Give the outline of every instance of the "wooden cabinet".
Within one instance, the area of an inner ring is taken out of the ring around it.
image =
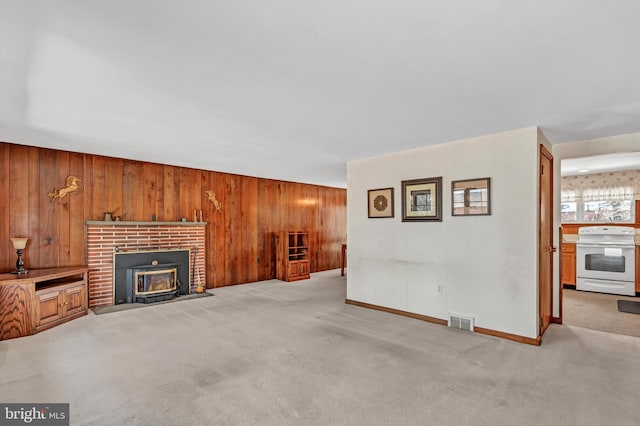
[[[572,243],[562,243],[561,246],[562,265],[561,276],[561,280],[563,285],[576,285],[576,245]]]
[[[276,275],[277,279],[285,281],[295,281],[310,278],[310,273],[309,254],[310,250],[309,245],[309,236],[307,232],[281,232],[277,234],[277,260]]]
[[[0,340],[30,335],[87,314],[88,307],[87,286],[88,267],[69,267],[34,270],[30,270],[28,274],[18,276],[11,274],[0,274]]]
[[[87,301],[86,286],[83,280],[79,281],[61,284],[48,285],[41,289],[36,291],[35,320],[35,330],[38,331],[49,328],[79,316],[86,314],[87,310]]]

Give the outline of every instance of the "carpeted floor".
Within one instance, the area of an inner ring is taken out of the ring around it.
[[[272,281],[215,289],[215,296],[102,315],[85,316],[33,336],[0,342],[0,402],[70,402],[71,425],[457,425],[637,425],[640,417],[638,359],[640,339],[552,323],[539,347],[452,329],[404,317],[345,304],[346,279],[336,270],[313,274],[311,279],[292,283]]]
[[[94,307],[90,309],[97,315],[122,311],[127,310],[156,306],[162,304],[171,303],[189,300],[202,297],[207,297],[215,295],[212,292],[208,291],[203,293],[197,293],[182,295],[166,301],[146,304],[140,303],[126,303],[115,305]]]
[[[618,300],[640,301],[640,298],[581,291],[570,289],[563,289],[563,323],[569,325],[631,336],[640,337],[640,315],[618,311]]]

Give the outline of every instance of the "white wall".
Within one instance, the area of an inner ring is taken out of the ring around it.
[[[623,152],[635,152],[640,151],[640,133],[629,134],[583,141],[558,144],[552,145],[552,153],[554,160],[554,241],[559,241],[559,227],[561,226],[560,203],[561,190],[560,181],[561,176],[560,171],[561,163],[562,159],[577,158]],[[559,294],[560,290],[559,279],[559,275],[557,271],[554,275],[554,293],[553,297],[554,311],[554,316],[559,317]],[[559,270],[559,256],[556,252],[554,259],[554,272]]]
[[[538,140],[536,127],[459,141],[368,159],[349,162],[347,166],[347,201],[348,262],[347,299],[359,301],[439,318],[447,319],[450,312],[475,317],[476,326],[533,338],[538,336],[537,314],[538,174]],[[401,180],[443,176],[443,222],[401,222]],[[492,212],[491,216],[451,217],[451,180],[492,177]],[[367,219],[367,189],[394,187],[395,217],[391,219]]]

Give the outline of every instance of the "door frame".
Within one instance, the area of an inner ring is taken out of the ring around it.
[[[553,237],[554,231],[554,169],[554,163],[552,154],[543,144],[539,144],[539,172],[538,176],[539,182],[538,196],[539,200],[538,210],[539,214],[538,221],[539,230],[538,241],[538,307],[537,311],[539,323],[538,331],[540,339],[550,324],[555,322],[553,314],[553,303],[554,299],[553,295],[554,281],[554,257],[553,253],[557,252],[557,248],[553,245],[554,241]],[[548,220],[549,244],[549,248],[551,256],[549,263],[549,269],[547,273],[549,304],[549,322],[545,327],[542,314],[542,295],[543,289],[541,285],[542,279],[542,264],[541,255],[543,248],[541,247],[542,235],[542,193],[542,175],[543,171],[542,158],[544,156],[550,161],[549,174],[549,180],[550,184],[549,193],[549,203],[547,216]]]

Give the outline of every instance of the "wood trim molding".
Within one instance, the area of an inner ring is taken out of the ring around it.
[[[353,300],[349,299],[346,299],[346,304],[385,312],[407,317],[424,321],[440,325],[447,326],[447,320],[409,312],[381,306]],[[478,327],[474,327],[475,332],[515,341],[521,343],[539,346],[541,343],[541,336],[539,336],[535,339],[509,333]]]
[[[563,260],[563,254],[566,247],[563,242],[563,227],[559,225],[559,251],[558,260],[559,266],[557,275],[558,277],[558,283],[559,303],[558,307],[559,311],[558,313],[559,317],[553,317],[553,311],[551,321],[553,323],[562,324],[563,312],[563,269],[565,266]]]
[[[481,334],[484,334],[502,338],[515,341],[521,343],[538,346],[541,344],[542,337],[540,335],[536,338],[530,338],[514,334],[503,332],[493,330],[479,327],[474,327],[474,331]]]
[[[372,304],[346,299],[346,304],[348,304],[361,307],[385,312],[421,320],[432,323],[447,326],[447,321],[442,319],[409,312],[395,309]]]

